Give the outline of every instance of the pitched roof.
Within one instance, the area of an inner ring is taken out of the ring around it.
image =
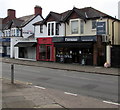
[[[20,27],[18,28],[23,27],[26,25],[36,17],[39,15],[32,14],[32,15],[25,16],[14,19],[11,20],[4,24],[3,23],[3,27],[1,28],[5,29],[9,29],[15,27]],[[43,18],[41,15],[40,16]]]
[[[105,18],[110,18],[118,20],[115,18],[113,18],[113,17],[98,10],[91,7],[87,7],[79,9],[75,7],[68,13],[69,14],[65,17],[64,22],[70,17],[73,12],[76,12],[81,19],[89,19],[102,18],[100,17],[104,18],[107,17]]]
[[[3,29],[8,29],[16,27],[20,27],[21,25],[24,21],[23,20],[15,19],[14,20],[10,20],[10,21],[3,25]]]

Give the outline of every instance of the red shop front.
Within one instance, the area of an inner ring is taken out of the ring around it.
[[[55,61],[54,52],[54,43],[52,42],[52,38],[51,37],[49,38],[37,38],[37,52],[36,50],[37,54],[36,52],[36,58],[37,60],[46,61]]]

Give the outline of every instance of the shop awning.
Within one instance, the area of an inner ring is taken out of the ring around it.
[[[93,47],[93,43],[54,43],[54,46],[58,48],[67,48],[65,47],[70,48],[92,48]]]
[[[17,47],[35,47],[37,43],[35,42],[19,42],[13,46]]]

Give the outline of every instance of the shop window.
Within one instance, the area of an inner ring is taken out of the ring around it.
[[[92,20],[92,29],[96,29],[97,25],[96,20]]]
[[[6,47],[7,49],[7,55],[10,55],[10,47]]]
[[[78,20],[74,20],[76,21],[71,21],[71,33],[74,34],[78,34]]]
[[[46,45],[40,45],[40,52],[39,50],[40,54],[40,59],[46,59]]]
[[[81,20],[80,29],[81,34],[84,34],[84,20]]]

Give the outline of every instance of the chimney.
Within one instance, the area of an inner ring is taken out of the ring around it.
[[[40,14],[38,15],[42,15],[42,8],[40,6],[36,5],[34,8],[34,14],[36,15]]]
[[[12,19],[15,19],[16,17],[16,11],[12,9],[8,9],[8,17]]]

